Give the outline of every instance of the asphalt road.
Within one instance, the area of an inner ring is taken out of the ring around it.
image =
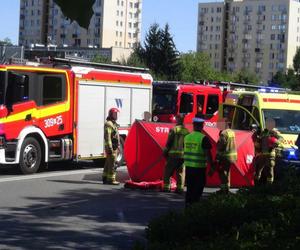
[[[136,241],[145,242],[145,228],[151,219],[171,209],[184,209],[184,195],[151,191],[130,190],[124,189],[123,185],[115,186],[101,185],[100,178],[103,169],[94,167],[93,163],[85,163],[80,165],[79,169],[63,165],[52,165],[48,171],[28,176],[24,176],[11,169],[0,169],[0,249],[131,249]],[[118,179],[122,182],[128,179],[126,167],[118,169]]]

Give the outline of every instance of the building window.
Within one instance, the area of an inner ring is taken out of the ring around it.
[[[278,8],[276,5],[272,5],[272,11],[275,12],[279,9]]]
[[[264,5],[259,5],[258,7],[258,11],[261,12],[262,12],[266,11],[266,6]]]
[[[271,34],[270,38],[271,40],[275,40],[275,34]]]

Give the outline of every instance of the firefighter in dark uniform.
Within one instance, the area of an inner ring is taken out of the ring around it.
[[[260,127],[257,127],[252,130],[253,132],[252,138],[254,145],[254,149],[255,155],[254,153],[253,165],[255,171],[257,168],[257,166],[260,162],[262,157],[261,142],[261,138],[262,132]],[[255,179],[254,178],[255,185],[257,184]]]
[[[212,160],[212,156],[210,151],[212,147],[210,142],[207,136],[205,136],[202,132],[205,120],[203,119],[203,115],[197,115],[193,120],[193,125],[194,131],[185,137],[184,142],[184,162],[186,170],[186,183],[187,187],[185,200],[186,206],[188,206],[194,203],[199,201],[202,195],[204,188],[206,184],[206,171],[207,163],[213,164]]]
[[[167,159],[167,161],[164,172],[164,182],[163,191],[170,192],[170,179],[172,175],[176,172],[177,184],[176,193],[182,193],[184,188],[184,168],[183,155],[184,137],[190,132],[184,127],[183,123],[184,119],[184,115],[180,114],[176,116],[176,120],[177,124],[174,128],[170,130],[167,141],[166,146],[164,150],[164,154]]]
[[[276,154],[281,148],[281,143],[283,139],[280,134],[280,133],[275,127],[275,120],[269,117],[266,121],[266,128],[261,132],[260,139],[261,156],[255,165],[255,184],[260,184],[263,171],[265,175],[267,184],[272,184],[274,180],[274,170],[275,166]]]
[[[223,121],[225,128],[225,129],[220,131],[219,138],[217,144],[216,161],[218,166],[218,170],[219,176],[221,183],[220,190],[216,192],[218,193],[222,193],[226,194],[229,193],[230,185],[230,170],[231,164],[235,163],[237,159],[236,143],[234,131],[230,129],[229,128],[229,123],[226,119]],[[209,176],[212,176],[216,169],[212,167],[209,172]]]
[[[119,126],[116,121],[117,121],[119,110],[116,108],[110,108],[109,113],[104,126],[104,137],[105,147],[106,159],[105,163],[102,177],[103,179],[103,184],[106,184],[119,185],[119,182],[116,181],[116,162],[117,154],[120,142],[119,134],[118,129]]]

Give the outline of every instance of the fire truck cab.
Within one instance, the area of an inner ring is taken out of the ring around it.
[[[180,113],[185,114],[185,118],[184,123],[192,123],[192,120],[198,112],[199,113],[205,115],[207,119],[207,125],[214,125],[218,118],[219,105],[223,100],[223,95],[221,90],[219,87],[193,83],[171,82],[153,82],[153,96],[152,119],[156,122],[176,122],[175,116]]]
[[[227,117],[231,122],[231,128],[239,130],[251,130],[254,124],[260,127],[262,130],[265,129],[265,123],[268,118],[275,120],[276,128],[281,134],[284,139],[283,143],[284,148],[281,154],[282,160],[286,163],[300,164],[299,153],[295,143],[300,131],[300,95],[290,94],[286,89],[263,88],[263,87],[254,91],[235,91],[228,95],[225,99],[220,116]]]
[[[25,174],[35,173],[45,163],[53,161],[92,159],[105,157],[104,148],[104,125],[109,108],[115,107],[120,109],[120,115],[118,121],[122,138],[124,141],[132,123],[137,119],[143,119],[144,113],[151,111],[152,89],[152,76],[141,69],[118,66],[102,65],[102,69],[91,66],[56,66],[0,65],[0,165],[19,165],[21,172]]]

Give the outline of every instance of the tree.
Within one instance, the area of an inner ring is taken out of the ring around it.
[[[260,79],[259,78],[257,75],[247,70],[244,69],[237,72],[237,73],[233,75],[233,81],[235,82],[247,84],[258,84]]]
[[[122,60],[120,63],[123,65],[136,67],[140,67],[144,68],[146,67],[145,63],[141,60],[142,57],[140,55],[138,51],[134,50],[134,51],[127,60]]]
[[[92,62],[99,63],[111,63],[110,59],[107,57],[99,54],[95,56],[92,60]]]
[[[287,73],[286,73],[282,71],[278,71],[273,78],[272,81],[274,83],[280,87],[289,88],[293,90],[299,90],[300,88],[299,80],[294,70],[292,69],[288,69]]]
[[[7,37],[2,40],[0,40],[0,45],[9,45],[9,46],[13,45],[12,42],[10,38]]]
[[[161,44],[160,48],[161,52],[161,57],[162,63],[160,71],[161,74],[167,77],[167,80],[177,80],[179,75],[180,68],[179,59],[178,61],[179,55],[179,54],[174,43],[173,38],[170,33],[169,30],[169,26],[170,25],[166,24],[164,29],[161,33]]]
[[[139,63],[149,68],[156,79],[165,80],[177,80],[180,70],[179,58],[179,54],[174,43],[173,38],[170,33],[170,29],[168,24],[165,25],[164,29],[160,29],[158,24],[154,23],[154,24],[150,26],[145,38],[144,47],[140,45],[136,48],[134,53],[130,60],[135,62],[133,63]],[[137,57],[139,59],[137,62]]]
[[[300,72],[299,73],[300,67],[300,48],[298,48],[295,55],[293,59],[293,65],[294,69],[297,74],[298,76]]]
[[[189,82],[203,80],[215,80],[216,74],[215,70],[212,68],[209,56],[207,54],[199,52],[197,53],[193,52],[181,55],[180,61],[181,65],[181,75],[180,80],[182,81]]]
[[[144,60],[147,66],[153,71],[156,76],[160,75],[161,66],[162,62],[161,57],[161,49],[160,51],[161,43],[161,31],[158,24],[156,23],[152,25],[151,25],[147,34],[146,35],[144,45],[144,53],[142,53],[144,56]]]

